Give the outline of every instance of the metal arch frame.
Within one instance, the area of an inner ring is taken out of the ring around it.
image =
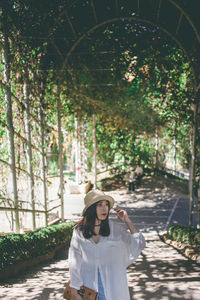
[[[184,9],[177,4],[174,0],[167,0],[172,4],[184,15],[190,24],[194,31],[196,36],[199,43],[200,45],[200,33],[198,33],[198,31],[196,27],[189,16],[184,10]]]
[[[94,15],[94,5],[93,0],[91,0],[90,5],[93,9],[93,13],[96,24],[93,25],[78,38],[77,40],[73,41],[71,47],[68,51],[66,55],[60,70],[61,77],[65,68],[72,53],[83,39],[87,37],[92,32],[106,24],[118,22],[123,20],[127,20],[139,22],[149,24],[159,28],[163,32],[171,38],[183,51],[191,67],[193,75],[193,85],[194,97],[193,102],[195,105],[195,110],[193,118],[194,118],[193,135],[192,159],[191,164],[191,172],[190,195],[190,215],[189,224],[192,225],[192,218],[194,198],[193,190],[193,186],[195,174],[195,158],[197,123],[197,118],[198,104],[199,103],[195,104],[196,99],[196,95],[200,87],[200,81],[198,77],[191,59],[186,49],[178,37],[179,30],[184,16],[188,22],[192,29],[199,45],[200,45],[200,34],[197,29],[194,23],[190,17],[181,6],[180,6],[173,0],[168,0],[180,13],[177,24],[174,29],[174,34],[160,24],[159,23],[160,12],[162,8],[162,0],[159,1],[156,17],[156,21],[152,21],[147,18],[143,18],[139,16],[140,0],[137,0],[138,7],[137,8],[137,15],[135,16],[120,17],[119,14],[118,0],[115,0],[115,5],[118,16],[105,20],[102,22],[97,24],[97,18],[95,18],[96,10]],[[199,224],[200,222],[200,215],[198,211],[199,217]]]
[[[156,27],[159,27],[160,30],[167,34],[170,38],[176,42],[178,46],[182,49],[187,58],[189,63],[190,63],[193,73],[194,85],[194,89],[198,88],[197,87],[196,74],[194,69],[190,58],[186,50],[182,44],[173,34],[163,27],[149,20],[133,16],[131,17],[116,17],[102,22],[95,25],[86,32],[81,36],[80,36],[78,40],[76,40],[66,55],[65,59],[60,70],[61,74],[62,74],[65,68],[72,53],[83,39],[85,38],[91,33],[97,29],[107,24],[117,22],[124,20],[135,21],[142,23],[146,23],[152,25]]]
[[[144,18],[139,18],[138,11],[139,13],[140,0],[136,0],[137,4],[137,16],[119,17],[119,5],[118,0],[114,0],[115,7],[116,13],[116,17],[102,22],[97,24],[98,19],[97,18],[95,5],[94,0],[90,0],[89,3],[90,9],[92,9],[95,23],[88,31],[84,33],[80,36],[78,40],[74,41],[71,47],[67,53],[65,57],[61,57],[61,52],[60,54],[54,42],[52,44],[61,58],[64,62],[60,68],[61,73],[66,66],[66,65],[71,54],[81,41],[90,33],[96,29],[104,25],[109,23],[127,19],[141,22],[153,25],[160,28],[164,32],[173,40],[177,43],[178,46],[182,49],[186,56],[192,68],[194,77],[195,85],[194,89],[200,89],[200,80],[197,80],[196,72],[195,71],[186,49],[175,35],[159,24],[158,19],[159,21],[160,11],[162,10],[162,6],[163,0],[157,0],[159,1],[157,9],[157,14],[156,19],[154,22]],[[200,46],[200,33],[197,29],[191,18],[185,10],[178,4],[177,4],[175,0],[168,0],[168,2],[172,4],[176,9],[180,11],[180,15],[177,26],[175,29],[175,34],[177,35],[179,31],[183,17],[185,17],[192,28]],[[67,10],[70,9],[70,5],[60,13],[58,17],[61,16],[66,15]],[[52,31],[51,28],[48,32],[47,36],[51,36],[50,35]],[[73,3],[77,3],[79,0],[74,0]],[[71,31],[73,25],[68,23],[70,25]]]

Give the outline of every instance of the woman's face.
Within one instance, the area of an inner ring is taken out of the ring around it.
[[[96,209],[97,218],[102,221],[106,219],[108,215],[109,211],[109,205],[108,201],[104,200],[97,202]]]

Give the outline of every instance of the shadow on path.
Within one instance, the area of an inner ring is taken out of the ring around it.
[[[127,210],[131,218],[143,232],[147,241],[147,245],[136,262],[127,269],[127,273],[131,297],[131,300],[176,300],[180,299],[193,300],[200,300],[200,265],[184,257],[172,247],[163,243],[159,238],[159,234],[165,227],[169,218],[171,223],[176,223],[187,224],[188,198],[185,193],[185,185],[170,182],[169,179],[164,179],[157,177],[152,179],[147,177],[143,181],[141,187],[137,189],[136,194],[127,195],[124,187],[111,192],[105,192],[113,195],[116,200],[116,204]],[[0,299],[39,300],[63,299],[62,295],[65,284],[69,278],[69,273],[67,257],[68,257],[68,250],[65,246],[57,255],[54,259],[49,262],[37,266],[12,279],[0,286]],[[175,211],[171,214],[172,210],[178,198],[179,200]],[[115,219],[115,215],[111,212],[111,217]]]
[[[147,234],[147,246],[136,263],[129,267],[127,271],[130,289],[131,299],[137,300],[141,299],[146,300],[152,299],[157,300],[164,299],[174,300],[179,299],[196,300],[200,300],[200,264],[199,264],[184,257],[174,249],[163,243],[157,235],[149,236]]]
[[[129,267],[127,271],[131,299],[136,300],[167,300],[165,299],[174,300],[179,299],[196,300],[200,300],[200,265],[184,257],[173,248],[163,243],[159,238],[157,234],[149,234],[145,234],[147,242],[147,246],[136,262]],[[22,274],[15,278],[11,279],[5,284],[0,286],[0,299],[21,299],[26,300],[31,299],[33,300],[62,299],[62,295],[65,284],[69,277],[69,272],[68,268],[67,255],[68,249],[64,248],[58,253],[57,257],[48,263],[41,264]]]

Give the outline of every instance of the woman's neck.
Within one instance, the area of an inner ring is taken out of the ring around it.
[[[95,221],[94,228],[94,232],[96,235],[100,235],[99,234],[101,223],[101,221],[97,219]]]
[[[97,219],[96,218],[94,226],[97,227],[101,225],[101,220]]]

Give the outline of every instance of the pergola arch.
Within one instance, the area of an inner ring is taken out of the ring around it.
[[[61,100],[60,95],[61,91],[59,83],[63,78],[63,71],[69,67],[70,69],[70,62],[69,58],[73,56],[77,47],[82,46],[81,42],[89,35],[105,25],[125,21],[146,24],[150,26],[154,26],[163,32],[181,48],[185,54],[193,70],[194,83],[193,85],[194,97],[192,101],[194,105],[194,109],[192,151],[190,191],[190,199],[191,205],[193,200],[193,187],[195,172],[195,158],[198,110],[199,99],[200,81],[200,20],[197,7],[197,0],[59,0],[55,5],[54,0],[50,0],[55,9],[55,13],[51,20],[52,26],[50,29],[46,29],[42,22],[38,22],[38,31],[41,27],[42,36],[32,36],[30,42],[28,34],[33,32],[25,29],[26,36],[21,35],[20,38],[26,43],[32,45],[42,46],[45,40],[44,60],[47,59],[47,66],[51,68],[50,61],[55,68],[53,71],[57,72],[57,97],[58,129],[60,172],[61,206],[62,219],[64,219],[63,188],[62,150],[61,115]],[[12,98],[9,78],[7,78],[6,85],[10,103],[12,107]],[[15,207],[10,209],[16,212],[16,217],[19,210],[17,195],[15,201]],[[45,71],[45,63],[41,58],[41,62],[37,67]],[[47,202],[44,212],[46,216],[46,224],[47,222]],[[33,204],[32,213],[36,212],[33,200]],[[23,25],[31,25],[25,20]],[[27,104],[28,106],[29,96],[27,90]],[[44,124],[40,121],[42,130]],[[7,1],[3,0],[6,8]],[[43,132],[42,143],[44,142],[44,134]],[[15,229],[20,230],[18,224]],[[25,16],[28,12],[23,12]],[[13,165],[13,170],[17,168]],[[21,28],[19,24],[19,33]],[[12,155],[14,158],[14,149]],[[14,146],[14,135],[13,138],[13,144]],[[45,183],[45,175],[43,181]],[[192,208],[190,206],[190,214]],[[29,114],[27,109],[27,116]],[[44,194],[46,193],[44,187]]]
[[[145,23],[158,27],[162,31],[166,33],[170,38],[174,40],[179,47],[182,48],[192,66],[195,77],[195,84],[196,88],[199,87],[200,61],[200,32],[198,29],[199,24],[197,8],[194,0],[190,1],[170,0],[108,0],[99,1],[95,0],[79,0],[75,1],[67,1],[66,6],[59,15],[57,19],[57,29],[52,36],[52,31],[50,28],[48,35],[54,39],[52,45],[61,59],[60,68],[62,72],[66,67],[69,58],[80,43],[87,35],[104,25],[122,20],[126,20]],[[64,52],[62,47],[59,46],[58,35],[60,40],[61,39],[65,46]],[[65,28],[63,32],[64,36],[60,36],[60,28]]]
[[[92,33],[97,29],[103,26],[108,24],[126,20],[129,21],[135,21],[141,23],[149,24],[155,26],[157,26],[158,25],[153,23],[153,22],[135,17],[123,17],[119,18],[114,18],[95,25],[91,28],[78,39],[77,39],[69,50],[64,60],[61,68],[60,70],[61,74],[67,66],[69,58],[73,53],[77,47],[78,47],[82,40]],[[179,40],[167,30],[165,28],[161,27],[158,28],[162,31],[172,39],[183,51],[187,58],[189,63],[190,63],[193,73],[194,83],[194,88],[196,91],[197,87],[197,80],[195,70],[191,59],[189,55]]]
[[[195,1],[185,0],[187,1],[175,0],[127,0],[115,0],[103,1],[91,0],[87,1],[81,0],[77,0],[69,7],[63,10],[59,17],[67,28],[66,36],[71,33],[73,37],[69,40],[64,40],[66,47],[64,51],[57,46],[55,40],[53,46],[61,58],[60,75],[67,67],[70,57],[81,42],[85,38],[99,28],[107,24],[118,22],[124,20],[148,24],[157,27],[174,41],[184,52],[193,71],[194,83],[193,87],[194,95],[192,101],[194,105],[193,133],[192,148],[190,191],[190,223],[194,198],[193,187],[195,175],[195,163],[197,128],[197,120],[199,99],[200,79],[200,32],[198,28],[200,24],[196,7]],[[81,17],[79,13],[83,9]]]

